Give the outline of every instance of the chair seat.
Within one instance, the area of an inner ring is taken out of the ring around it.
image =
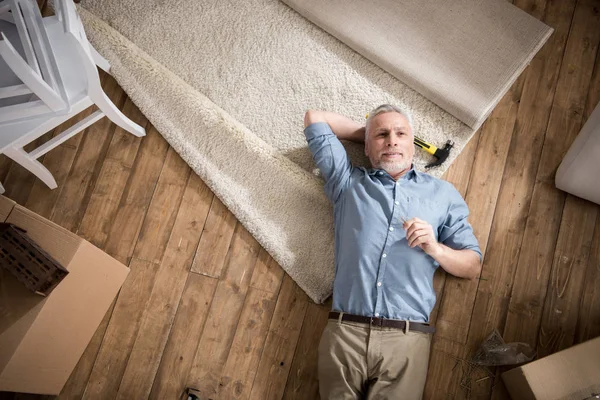
[[[86,96],[87,90],[87,80],[84,73],[81,73],[83,67],[76,49],[70,43],[67,39],[67,35],[62,24],[56,16],[43,18],[43,20],[61,75],[65,88],[69,104],[73,104],[81,100],[81,96]],[[6,21],[0,20],[0,29],[7,37],[20,54],[24,57],[23,48],[19,38],[16,26]],[[20,84],[20,81],[3,61],[0,57],[0,87],[3,87]],[[19,97],[0,99],[0,107],[16,104],[23,100],[23,95]],[[49,118],[55,116],[54,114],[49,114]]]

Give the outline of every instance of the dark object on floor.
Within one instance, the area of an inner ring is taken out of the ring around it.
[[[0,266],[12,274],[31,291],[46,297],[64,278],[69,272],[47,253],[36,244],[26,233],[26,231],[12,224],[6,223],[0,223]]]
[[[506,343],[496,328],[481,345],[470,361],[475,364],[485,366],[495,366],[519,364],[531,361],[535,356],[535,351],[527,343]]]
[[[198,389],[190,388],[188,387],[185,392],[185,395],[188,397],[185,397],[185,400],[200,400],[200,393]]]

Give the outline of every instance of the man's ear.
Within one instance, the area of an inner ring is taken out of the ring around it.
[[[369,157],[369,153],[368,142],[365,142],[364,148],[365,152],[365,156]]]

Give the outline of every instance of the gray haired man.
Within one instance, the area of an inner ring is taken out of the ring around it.
[[[481,251],[467,218],[469,211],[462,197],[451,184],[415,170],[412,162],[414,154],[412,119],[409,114],[392,105],[382,105],[371,112],[364,126],[336,113],[310,110],[305,114],[304,131],[312,155],[325,180],[325,193],[334,206],[335,236],[335,275],[333,295],[333,308],[319,345],[319,386],[322,399],[421,399],[424,389],[433,327],[429,326],[429,316],[436,300],[433,284],[433,275],[438,266],[456,277],[475,279],[481,271]],[[365,144],[365,153],[371,162],[372,168],[356,167],[352,165],[339,138]]]

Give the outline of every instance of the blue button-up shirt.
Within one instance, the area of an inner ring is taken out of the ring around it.
[[[335,276],[333,294],[333,309],[352,314],[422,322],[429,322],[429,316],[437,298],[433,286],[433,275],[439,264],[421,249],[409,247],[402,221],[417,217],[431,224],[437,240],[455,250],[470,249],[482,256],[471,226],[467,221],[468,207],[459,192],[450,183],[412,169],[396,181],[385,170],[352,166],[344,148],[327,123],[320,122],[309,125],[304,132],[313,158],[325,181],[325,193],[334,206],[335,240]]]

